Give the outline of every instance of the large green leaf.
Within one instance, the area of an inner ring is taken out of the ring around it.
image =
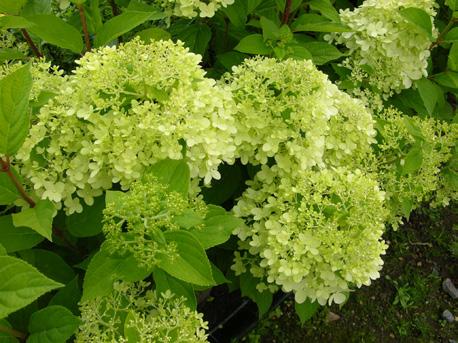
[[[83,43],[81,33],[74,27],[58,17],[50,14],[40,14],[26,17],[26,19],[35,24],[28,29],[28,30],[43,40],[53,45],[70,50],[76,53],[80,53],[83,49]]]
[[[18,227],[26,227],[30,228],[49,240],[52,241],[52,222],[55,211],[55,207],[51,201],[47,200],[41,200],[35,204],[37,205],[32,208],[28,208],[24,209],[20,212],[12,215],[14,225]]]
[[[197,304],[195,294],[193,288],[190,284],[184,282],[177,279],[160,269],[155,269],[153,273],[154,280],[156,285],[156,291],[162,293],[169,290],[176,295],[185,297],[187,306],[194,310],[196,309]]]
[[[42,274],[34,267],[20,259],[8,256],[0,256],[0,318],[4,318],[9,314],[18,310],[34,301],[40,296],[52,290],[63,286],[63,285],[48,278]]]
[[[55,305],[49,306],[33,313],[30,319],[28,330],[30,335],[27,339],[27,343],[59,343],[66,342],[76,331],[81,321],[78,317],[74,315],[66,308],[62,306]]]
[[[313,62],[318,65],[322,65],[328,62],[339,58],[343,56],[343,55],[337,48],[332,45],[325,42],[307,42],[302,45],[311,53]]]
[[[169,231],[164,233],[164,235],[168,243],[175,244],[177,255],[163,255],[159,261],[158,266],[171,275],[183,281],[202,286],[211,286],[215,284],[212,274],[210,263],[203,248],[199,242],[191,233],[184,231]]]
[[[272,293],[267,290],[261,293],[256,288],[258,280],[253,277],[250,273],[245,273],[240,276],[240,288],[242,295],[247,297],[254,301],[257,304],[260,318],[268,312],[273,301],[273,297]]]
[[[27,64],[0,80],[0,155],[12,155],[20,148],[27,135],[29,128],[29,112],[28,110],[29,96],[32,84],[32,79],[30,71],[30,66]]]
[[[324,16],[334,22],[340,22],[340,18],[338,13],[337,11],[331,3],[330,0],[311,0],[309,5],[312,10],[318,11]]]
[[[108,43],[109,43],[125,33],[128,32],[148,20],[159,19],[163,17],[163,14],[159,11],[154,12],[134,11],[129,11],[124,12],[120,15],[114,17],[109,20],[98,30],[94,44],[95,47],[99,47]]]
[[[191,232],[197,239],[203,247],[205,249],[207,249],[226,242],[237,227],[244,225],[243,220],[235,217],[231,214],[227,212],[222,208],[214,205],[209,205],[208,213],[203,223],[203,227],[194,229]]]
[[[456,27],[452,29],[445,35],[444,40],[446,42],[458,42],[458,27]]]
[[[22,250],[29,249],[40,243],[44,238],[40,235],[34,231],[28,228],[22,227],[15,227],[11,215],[5,216],[0,216],[0,244],[2,244],[8,253],[11,253]]]
[[[18,16],[11,16],[7,15],[5,16],[0,16],[0,27],[5,28],[3,29],[14,28],[25,28],[29,27],[33,24],[26,19],[22,17]]]
[[[433,82],[425,78],[422,79],[415,82],[418,89],[420,95],[427,110],[430,115],[432,114],[441,95],[441,89]]]
[[[150,274],[153,269],[145,267],[140,267],[136,259],[131,256],[119,256],[111,255],[102,248],[102,249],[95,254],[91,260],[85,275],[83,286],[83,292],[82,301],[87,301],[100,296],[104,296],[110,293],[113,288],[114,281],[121,280],[131,282],[142,280]]]
[[[432,39],[432,25],[431,18],[428,13],[423,10],[419,8],[413,7],[408,7],[410,8],[405,8],[400,11],[400,14],[408,21],[415,25],[423,31]]]
[[[64,261],[62,257],[51,251],[42,249],[32,249],[19,252],[19,256],[24,260],[32,265],[36,268],[42,273],[48,277],[54,280],[65,284],[71,281],[75,276],[73,269]]]
[[[433,77],[434,81],[435,81],[439,84],[445,87],[454,89],[458,89],[458,72],[448,71],[434,75]]]
[[[18,191],[7,174],[3,172],[0,172],[0,205],[8,205],[10,204],[20,197],[20,193]]]
[[[234,49],[238,51],[250,54],[267,55],[272,53],[272,49],[267,46],[262,35],[260,34],[253,34],[245,37],[240,41]]]
[[[295,302],[295,310],[300,320],[301,324],[302,324],[312,318],[314,314],[318,311],[319,307],[319,306],[318,302],[311,302],[307,300],[300,304]]]
[[[411,174],[415,172],[421,168],[423,161],[423,153],[421,147],[417,145],[416,145],[411,148],[406,156],[405,155],[402,171],[405,174]]]
[[[160,182],[168,186],[171,191],[175,191],[180,193],[186,196],[189,190],[190,174],[189,168],[187,164],[184,160],[177,160],[165,159],[155,164],[149,168],[147,172],[152,174],[157,177]]]
[[[66,217],[66,225],[68,230],[73,236],[78,237],[89,237],[94,236],[98,234],[102,231],[103,223],[103,211],[105,208],[105,196],[95,198],[92,206],[84,205],[82,213],[76,213]]]
[[[27,1],[28,0],[1,0],[0,3],[0,13],[14,14],[18,14]]]
[[[212,35],[212,32],[210,28],[207,24],[197,22],[195,23],[191,23],[184,21],[179,21],[170,27],[170,31],[175,39],[178,39],[184,42],[187,47],[193,52],[199,54],[203,56],[206,51]]]
[[[453,43],[448,56],[448,61],[447,66],[450,70],[457,71],[458,71],[458,43]]]
[[[0,342],[3,343],[19,343],[19,340],[8,333],[4,332],[0,332]],[[12,327],[10,323],[4,319],[0,319],[0,326],[2,326],[11,329]]]
[[[50,300],[48,305],[59,305],[63,306],[67,308],[77,315],[79,314],[79,309],[78,304],[81,298],[81,292],[78,280],[78,276],[77,276],[62,288],[58,290],[54,296]]]
[[[308,31],[317,32],[344,32],[351,31],[350,28],[338,22],[333,22],[322,16],[315,14],[311,14],[307,13],[297,18],[291,25],[294,32]]]

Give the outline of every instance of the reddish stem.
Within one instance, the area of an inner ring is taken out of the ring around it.
[[[281,21],[283,25],[284,25],[288,24],[289,18],[291,12],[292,0],[286,0],[285,4],[285,8],[282,17],[282,21]]]
[[[43,57],[42,53],[39,50],[31,38],[27,30],[25,29],[21,29],[21,32],[26,41],[36,57],[41,58]]]
[[[84,7],[82,4],[79,4],[78,6],[80,18],[84,35],[86,50],[86,51],[90,51],[91,49],[91,45],[89,35]]]
[[[16,176],[12,171],[10,167],[9,157],[7,156],[5,160],[1,159],[0,160],[1,167],[1,171],[6,173],[18,191],[22,197],[32,208],[36,206],[36,204],[34,200],[29,196],[23,186],[19,181]]]

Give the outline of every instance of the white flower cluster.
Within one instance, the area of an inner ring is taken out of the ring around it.
[[[353,31],[327,35],[326,38],[338,44],[344,44],[349,50],[350,55],[342,64],[352,70],[352,78],[358,81],[366,81],[386,96],[389,96],[411,87],[412,81],[420,79],[427,74],[427,63],[430,52],[429,48],[437,33],[433,25],[434,9],[435,4],[433,0],[365,0],[362,5],[352,11],[347,9],[340,12],[341,22],[349,27]],[[429,13],[432,27],[432,36],[420,27],[406,19],[401,13],[405,8],[417,8]]]
[[[254,165],[267,163],[272,158],[279,167],[287,172],[293,172],[296,168],[305,169],[317,166],[322,168],[329,164],[334,166],[354,164],[370,152],[370,145],[374,140],[375,132],[371,115],[359,101],[342,92],[330,82],[325,74],[317,70],[310,60],[286,60],[281,62],[268,58],[256,58],[247,60],[241,65],[233,68],[233,72],[225,76],[224,81],[232,93],[237,106],[237,111],[235,115],[237,130],[235,141],[237,148],[236,154],[244,164],[249,163]]]
[[[220,176],[217,169],[221,161],[233,162],[235,149],[232,138],[236,131],[232,114],[234,106],[230,93],[215,85],[215,81],[204,77],[205,73],[199,66],[200,56],[191,53],[180,43],[176,44],[170,41],[157,41],[147,45],[135,40],[118,47],[106,47],[87,54],[78,62],[80,66],[74,71],[58,94],[42,107],[26,141],[17,156],[23,173],[33,184],[38,195],[58,203],[62,202],[68,213],[82,211],[79,197],[91,206],[94,198],[116,183],[120,183],[123,189],[127,189],[130,183],[140,177],[147,166],[166,158],[177,159],[186,158],[193,178],[203,178],[206,183]]]
[[[232,268],[239,274],[248,271],[259,279],[258,290],[274,290],[280,287],[285,291],[294,291],[298,303],[306,299],[343,303],[351,285],[360,286],[377,277],[382,263],[380,256],[387,248],[381,239],[386,214],[383,207],[383,195],[374,179],[359,171],[371,154],[371,145],[374,141],[375,132],[371,115],[359,101],[338,90],[310,61],[285,60],[280,62],[273,59],[257,58],[248,60],[233,70],[233,74],[225,77],[225,83],[232,92],[237,105],[236,122],[238,131],[235,141],[237,148],[236,154],[243,163],[262,164],[261,168],[234,208],[234,213],[245,220],[248,225],[235,231],[241,242]]]
[[[168,12],[175,16],[190,18],[196,17],[198,15],[201,17],[213,17],[216,11],[222,7],[226,7],[234,3],[234,0],[156,0],[156,2]]]
[[[260,292],[267,288],[274,290],[273,285],[281,287],[284,292],[294,291],[296,302],[301,303],[307,298],[313,301],[317,300],[322,305],[328,302],[342,303],[347,297],[350,285],[361,286],[370,284],[372,279],[378,278],[383,262],[380,256],[385,253],[386,246],[381,237],[384,230],[384,223],[386,212],[383,206],[384,193],[379,190],[377,182],[365,175],[358,169],[352,172],[342,168],[317,171],[297,171],[293,174],[286,174],[278,166],[268,167],[264,165],[234,209],[235,214],[246,219],[252,225],[238,229],[236,233],[241,240],[241,253],[237,253],[233,267],[237,275],[246,272],[247,268],[261,282],[256,286]]]
[[[184,298],[175,296],[169,291],[160,294],[154,291],[149,290],[149,284],[145,282],[139,282],[132,284],[121,282],[114,285],[114,292],[107,296],[98,298],[81,304],[81,313],[82,323],[76,336],[75,343],[125,343],[134,341],[140,343],[207,343],[207,323],[203,321],[203,315],[186,307]]]

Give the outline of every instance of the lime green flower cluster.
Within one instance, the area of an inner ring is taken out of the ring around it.
[[[236,232],[240,240],[240,252],[236,254],[235,263],[232,267],[237,275],[245,272],[247,268],[260,282],[256,287],[261,291],[278,287],[287,292],[294,291],[296,302],[301,303],[307,299],[324,304],[328,302],[342,303],[346,299],[351,285],[359,287],[370,284],[372,280],[378,278],[383,262],[380,256],[385,253],[387,247],[381,238],[383,232],[386,213],[384,206],[384,193],[379,190],[378,183],[372,178],[359,170],[349,171],[343,168],[306,171],[297,170],[292,174],[286,174],[277,166],[269,167],[263,165],[261,170],[249,184],[250,188],[245,192],[234,209],[234,213],[253,225],[239,228]]]
[[[230,93],[215,85],[215,81],[205,77],[205,73],[199,65],[201,57],[190,52],[180,43],[176,44],[170,41],[159,41],[145,44],[136,39],[118,47],[105,47],[85,55],[78,62],[79,66],[61,88],[59,94],[42,107],[37,116],[37,123],[31,128],[29,136],[18,155],[22,172],[34,185],[36,192],[42,197],[64,205],[68,213],[81,211],[80,197],[90,206],[95,198],[115,183],[120,183],[123,189],[127,189],[132,181],[139,179],[147,166],[166,158],[181,159],[185,153],[193,178],[203,178],[208,185],[212,178],[219,179],[218,167],[221,161],[233,162],[234,158],[233,136],[236,131],[233,116],[234,106]]]
[[[207,323],[203,321],[203,315],[190,309],[185,304],[185,299],[174,295],[169,291],[160,294],[148,289],[149,284],[145,282],[139,282],[134,284],[122,283],[115,283],[113,293],[107,296],[99,298],[80,304],[82,323],[76,336],[75,343],[110,343],[114,342],[121,343],[133,342],[144,343],[202,343],[207,342],[206,330],[208,329]]]
[[[189,18],[193,18],[198,15],[201,17],[213,17],[216,11],[222,7],[226,7],[234,3],[234,0],[156,0],[156,4],[157,3],[169,13],[170,15]]]
[[[67,78],[63,75],[63,71],[47,62],[43,60],[34,60],[31,64],[30,69],[33,81],[29,99],[33,104],[42,105],[55,95],[59,93],[60,89],[64,86]],[[0,66],[0,79],[23,66],[21,62],[13,63],[4,64]]]
[[[412,81],[420,79],[427,75],[427,62],[430,55],[429,48],[437,33],[433,25],[434,9],[435,4],[433,0],[365,0],[361,6],[352,11],[347,9],[340,12],[341,22],[351,28],[351,32],[336,33],[327,36],[326,38],[338,44],[344,44],[349,50],[350,56],[342,64],[352,70],[352,78],[357,81],[366,81],[387,97],[404,89],[411,87]],[[416,8],[425,11],[431,18],[432,32],[428,33],[421,27],[409,21],[402,15],[402,11],[408,8]]]
[[[422,202],[431,200],[434,196],[434,192],[442,187],[444,181],[440,173],[443,166],[451,158],[453,149],[458,139],[458,124],[449,124],[431,118],[409,117],[392,108],[388,108],[379,115],[377,127],[380,139],[375,150],[375,168],[380,184],[386,193],[387,201],[391,216],[389,221],[396,228],[402,222],[401,217],[408,217],[411,211],[419,206]],[[444,205],[448,204],[449,200],[457,197],[456,190],[449,189],[447,193],[442,191],[438,201]]]
[[[280,61],[268,58],[256,58],[247,60],[241,65],[233,68],[233,72],[225,76],[223,80],[232,93],[238,108],[235,115],[237,130],[235,141],[237,148],[236,154],[243,163],[266,164],[272,158],[280,168],[290,173],[297,168],[306,169],[316,166],[323,168],[326,164],[336,166],[353,164],[370,152],[370,143],[374,142],[375,131],[373,127],[373,121],[370,114],[359,101],[342,92],[330,82],[325,74],[316,69],[311,61],[286,60]]]
[[[108,204],[104,212],[104,222],[103,231],[106,237],[105,247],[113,253],[131,253],[141,265],[145,265],[149,267],[156,265],[161,254],[171,255],[175,254],[175,247],[166,241],[163,232],[180,229],[180,219],[191,213],[196,218],[204,219],[207,212],[207,207],[204,201],[198,198],[191,200],[177,192],[170,191],[151,174],[146,174],[141,181],[133,183],[127,193],[117,192],[119,199]]]

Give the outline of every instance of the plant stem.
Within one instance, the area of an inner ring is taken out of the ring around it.
[[[288,24],[290,13],[291,12],[292,0],[286,0],[285,4],[285,8],[282,17],[282,22],[281,20],[282,25],[284,25]]]
[[[36,57],[41,58],[43,57],[42,53],[39,50],[31,38],[29,34],[26,29],[21,29],[21,32],[26,41]]]
[[[88,29],[87,27],[86,14],[85,16],[84,6],[81,4],[78,5],[79,14],[84,34],[85,43],[86,51],[87,52],[91,50],[91,46]]]
[[[16,176],[12,171],[10,167],[10,163],[8,155],[5,160],[4,160],[0,158],[1,170],[1,171],[6,173],[11,180],[22,197],[32,208],[36,206],[36,204],[34,200],[29,196],[23,186],[19,181]]]
[[[24,333],[19,331],[12,328],[7,327],[2,325],[0,325],[0,332],[2,332],[8,334],[17,338],[21,340],[21,341],[25,341],[27,337],[28,336]]]
[[[451,18],[447,25],[439,35],[435,42],[432,43],[429,49],[430,50],[431,50],[442,43],[445,36],[450,30],[458,20],[458,18]]]

